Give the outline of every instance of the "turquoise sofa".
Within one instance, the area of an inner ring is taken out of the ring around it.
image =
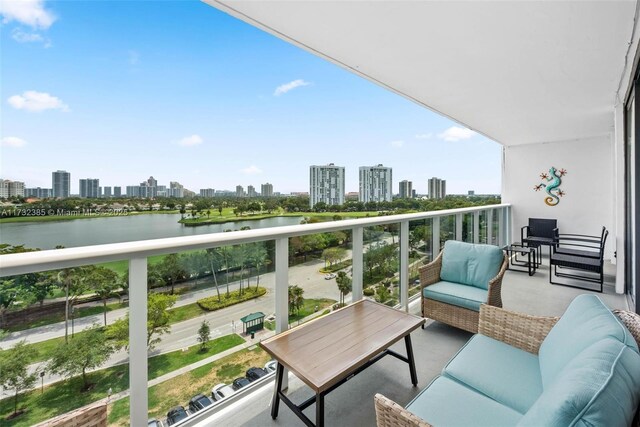
[[[630,426],[640,402],[640,356],[637,343],[627,328],[595,295],[581,295],[574,300],[561,318],[537,318],[485,305],[481,307],[479,334],[474,335],[444,368],[440,376],[436,378],[404,409],[381,395],[376,395],[376,408],[379,427],[424,426]]]

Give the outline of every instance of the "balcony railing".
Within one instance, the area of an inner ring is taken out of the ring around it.
[[[409,255],[410,221],[431,220],[432,234],[430,245],[433,254],[437,254],[441,247],[441,223],[442,217],[454,217],[455,231],[444,238],[501,245],[510,244],[511,216],[509,203],[476,207],[375,217],[221,233],[120,243],[5,255],[0,257],[0,277],[47,271],[122,260],[129,260],[129,349],[130,425],[146,425],[148,412],[147,294],[147,263],[149,257],[179,252],[275,240],[275,333],[281,333],[289,328],[288,294],[289,278],[289,238],[298,236],[347,230],[352,232],[352,302],[363,298],[363,259],[364,249],[363,236],[365,227],[399,224],[399,304],[401,309],[408,310],[409,296]],[[472,216],[472,221],[467,222],[467,231],[463,233],[464,215]],[[479,229],[482,215],[486,229]]]

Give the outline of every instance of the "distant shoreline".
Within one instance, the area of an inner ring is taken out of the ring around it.
[[[48,222],[63,221],[87,219],[98,218],[112,218],[142,215],[161,214],[180,214],[176,209],[171,211],[135,211],[124,214],[115,214],[111,213],[99,214],[88,214],[58,215],[36,216],[17,216],[0,218],[0,224],[7,223],[21,223],[25,222],[27,223]]]

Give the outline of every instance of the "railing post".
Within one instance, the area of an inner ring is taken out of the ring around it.
[[[499,246],[501,247],[505,245],[504,224],[504,208],[500,208],[499,210],[498,208],[498,237],[497,241]]]
[[[147,323],[147,258],[134,258],[129,260],[129,365],[130,411],[130,426],[141,426],[148,422],[148,384]]]
[[[404,311],[408,312],[408,300],[409,296],[408,292],[409,276],[409,221],[405,220],[400,223],[399,248],[400,248],[399,259],[399,283],[400,305]]]
[[[463,239],[463,214],[459,213],[455,215],[455,240],[460,241],[464,240]]]
[[[508,206],[504,208],[505,212],[505,245],[510,245],[512,242],[512,227],[511,208],[512,207]]]
[[[432,218],[432,260],[436,258],[440,251],[440,216],[436,216]]]
[[[276,334],[281,333],[288,330],[289,326],[288,311],[288,291],[289,281],[288,277],[289,259],[289,242],[288,238],[280,238],[275,241],[275,328]],[[288,380],[287,369],[284,370],[282,386],[285,390],[288,386]]]
[[[352,230],[352,302],[355,302],[363,298],[363,227],[354,227]]]
[[[493,244],[493,209],[488,209],[486,210],[487,232],[487,241],[486,243],[490,245]]]
[[[479,232],[480,228],[479,229],[480,221],[480,211],[474,211],[473,214],[473,243],[480,243],[480,236]]]

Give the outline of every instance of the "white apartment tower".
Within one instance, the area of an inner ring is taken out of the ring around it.
[[[440,199],[445,198],[446,194],[446,180],[444,180],[434,177],[428,180],[428,197],[431,199]]]
[[[412,181],[404,180],[399,182],[399,197],[402,199],[413,198],[413,194]]]
[[[79,194],[81,198],[97,198],[101,195],[99,190],[100,188],[99,183],[99,179],[86,178],[88,179],[79,179]]]
[[[0,179],[0,198],[21,197],[25,197],[25,186],[24,182],[7,180]]]
[[[393,194],[392,185],[392,168],[383,166],[381,163],[376,166],[363,166],[359,168],[360,185],[359,194],[359,201],[364,203],[371,202],[381,202],[386,201],[391,202]]]
[[[310,167],[310,206],[312,209],[316,203],[323,202],[329,205],[340,205],[344,204],[345,192],[345,168],[341,166],[335,166],[332,162],[328,165],[320,166],[314,165]]]
[[[261,184],[261,196],[264,197],[273,197],[273,185],[270,183],[264,183],[266,184]]]
[[[53,197],[58,198],[65,198],[70,196],[70,173],[66,171],[59,170],[52,173],[52,187]]]

